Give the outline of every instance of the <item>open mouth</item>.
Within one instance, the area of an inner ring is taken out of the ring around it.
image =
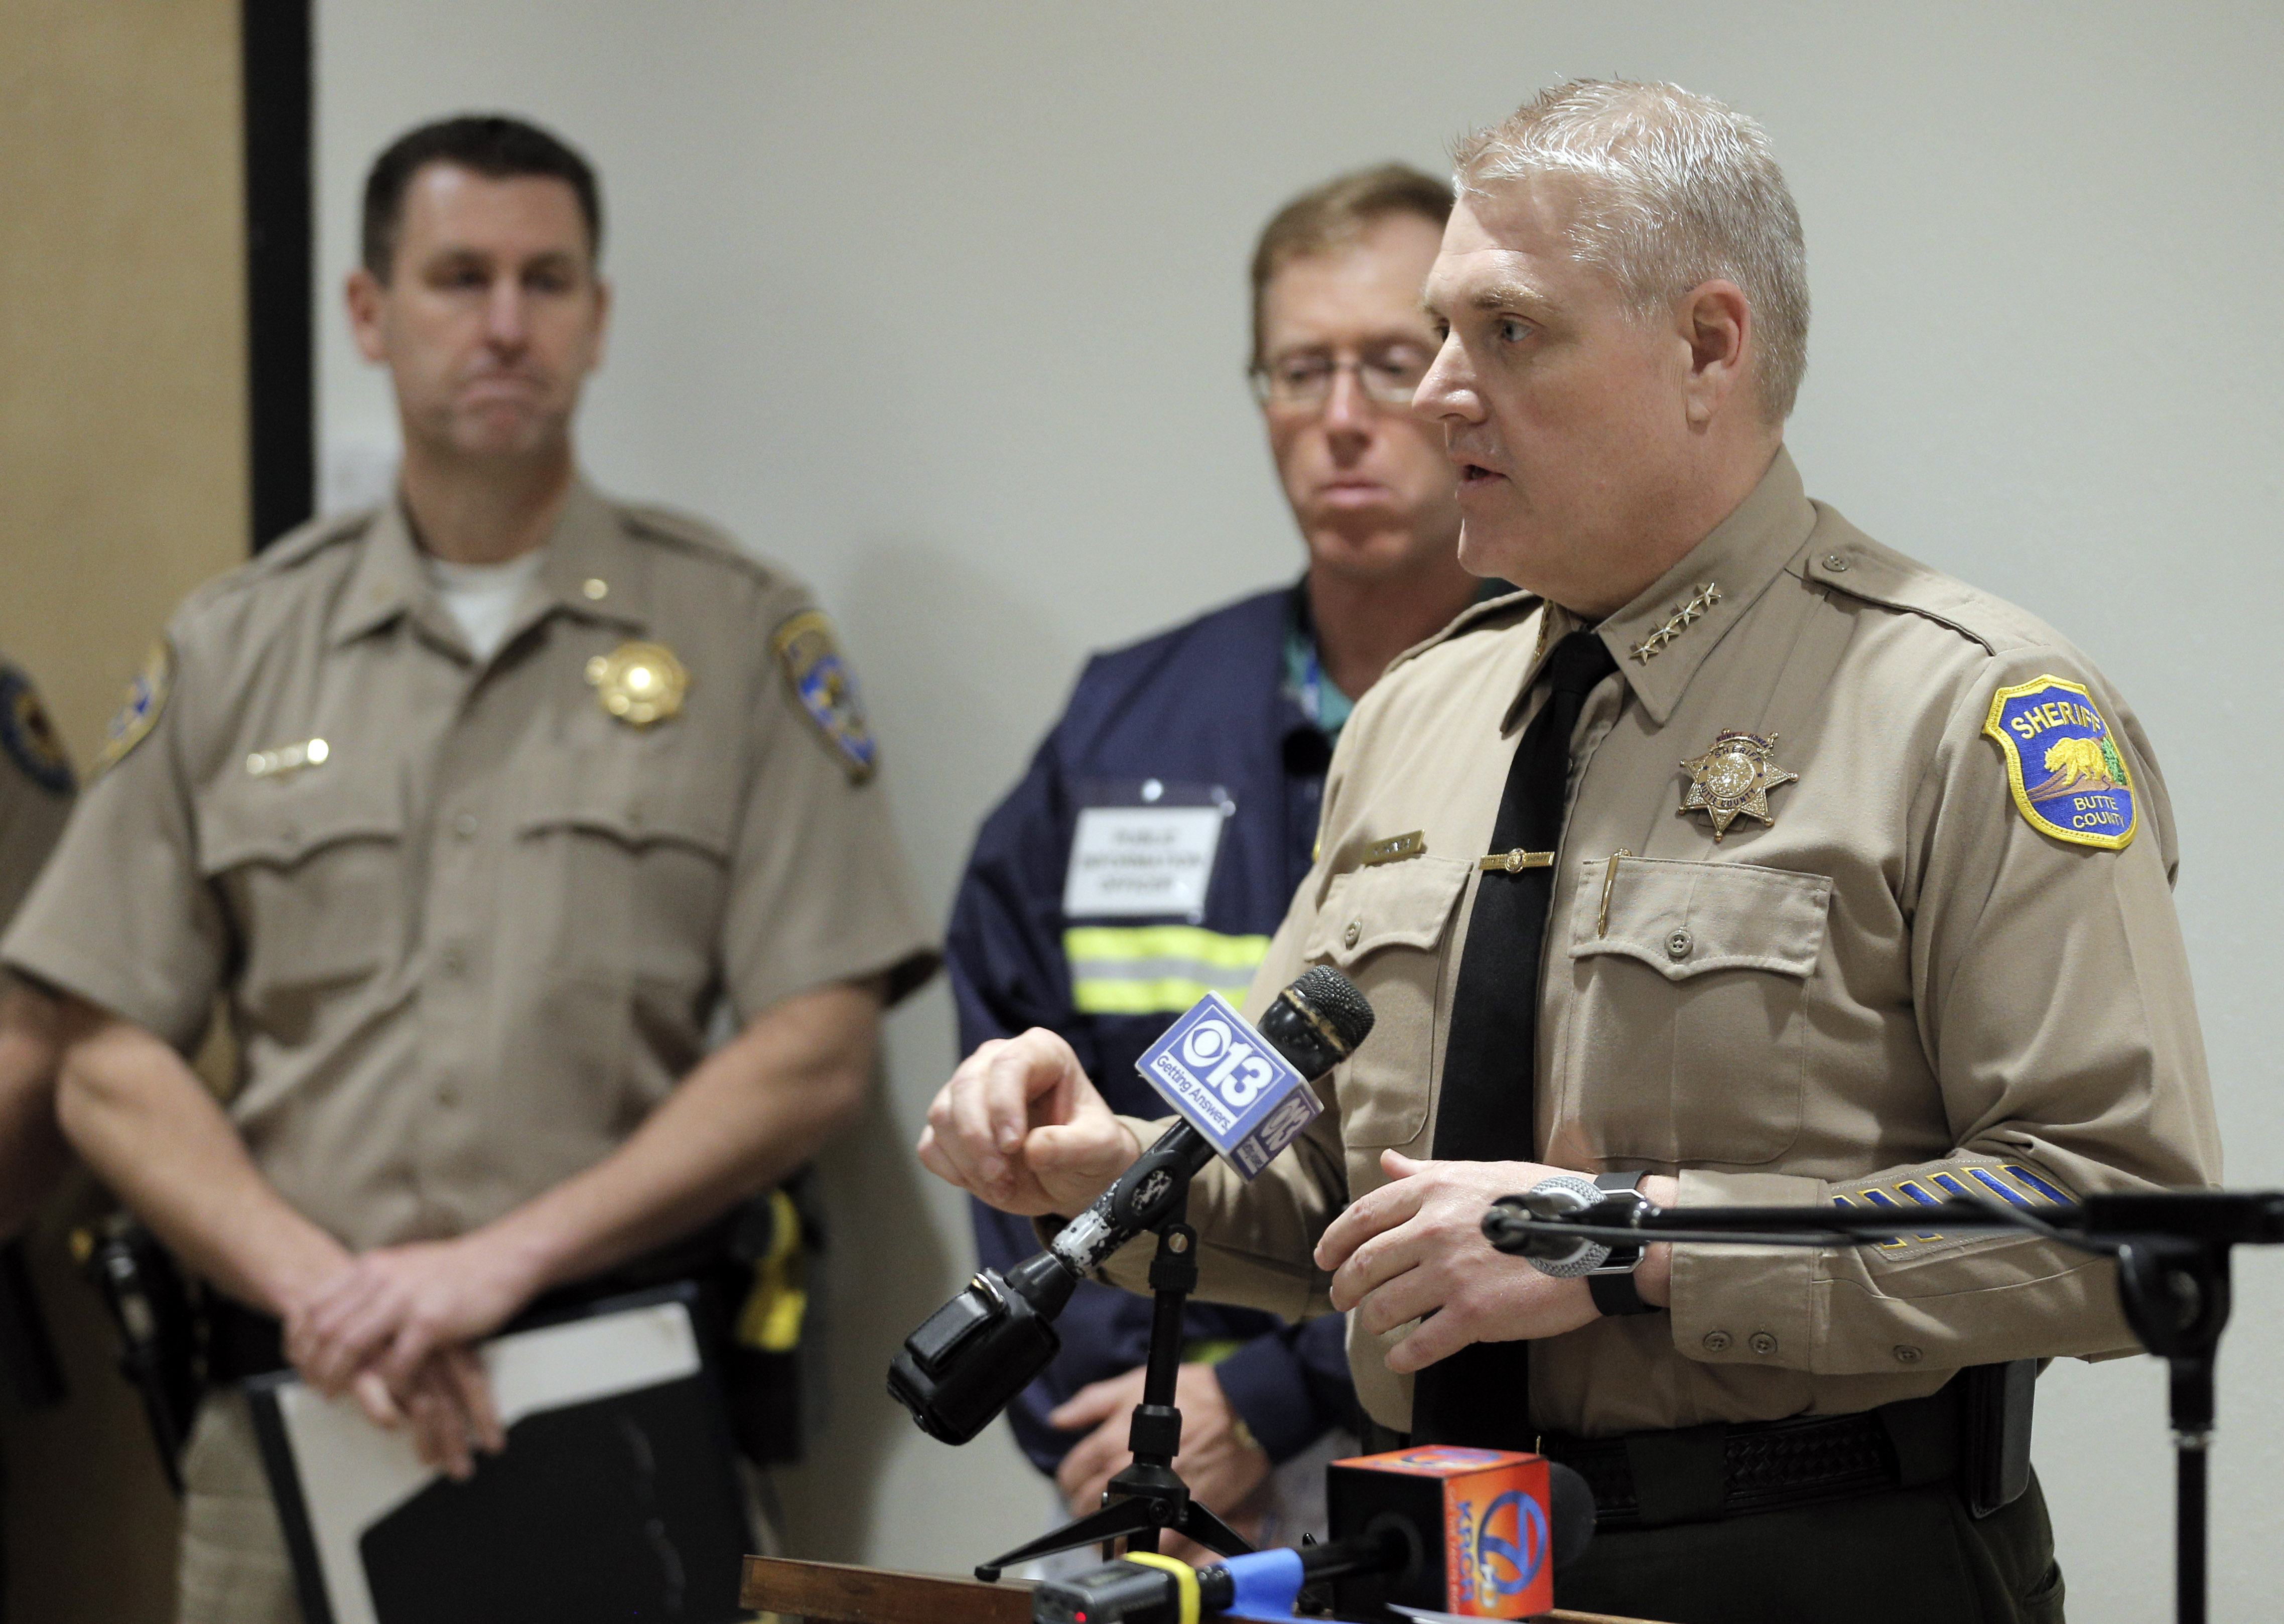
[[[1459,483],[1462,488],[1476,487],[1505,477],[1478,463],[1464,462],[1459,465]]]

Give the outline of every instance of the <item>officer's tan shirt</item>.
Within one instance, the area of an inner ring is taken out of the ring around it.
[[[263,1174],[293,1206],[355,1248],[460,1233],[496,1217],[610,1153],[701,1057],[708,1019],[724,996],[741,1024],[802,990],[886,972],[900,996],[935,964],[877,777],[864,781],[793,691],[770,634],[811,605],[804,589],[687,518],[609,503],[576,486],[498,653],[480,664],[431,587],[401,507],[309,527],[192,597],[171,621],[172,688],[148,735],[89,786],[53,863],[0,949],[6,960],[190,1050],[223,993],[240,1045],[240,1082],[228,1107]],[[692,678],[681,713],[639,728],[605,712],[588,664],[632,639],[666,644]],[[292,770],[256,770],[264,755],[323,738],[324,761]]]
[[[29,890],[59,839],[74,800],[74,784],[68,761],[28,677],[0,657],[0,928],[9,919]]]
[[[2178,861],[2170,802],[2139,722],[2085,657],[2034,619],[1875,543],[1803,493],[1783,452],[1752,496],[1671,573],[1598,630],[1618,663],[1581,715],[1542,973],[1537,1107],[1542,1159],[1568,1168],[1678,1174],[1684,1205],[1910,1201],[1906,1180],[1940,1198],[1932,1173],[1974,1182],[1978,1166],[2034,1202],[2037,1180],[2062,1194],[2206,1183],[2219,1173],[2209,1081],[2170,885]],[[1381,1150],[1428,1154],[1456,978],[1483,856],[1541,660],[1576,621],[1526,597],[1483,605],[1409,657],[1373,689],[1345,730],[1326,785],[1320,851],[1253,986],[1255,1008],[1310,964],[1337,965],[1371,998],[1378,1025],[1329,1085],[1326,1114],[1248,1189],[1216,1163],[1193,1194],[1208,1293],[1295,1316],[1328,1307],[1310,1248],[1347,1201],[1383,1183]],[[1533,1349],[1532,1412],[1541,1428],[1591,1434],[1856,1410],[1928,1392],[1971,1363],[2131,1349],[2108,1264],[2055,1244],[2000,1238],[1912,1239],[1887,1250],[1674,1249],[1671,1313],[1603,1319]],[[2138,834],[2122,852],[2091,848],[2034,831],[2014,807],[2001,750],[1983,731],[1995,691],[2050,675],[2085,684],[2123,746],[2139,801]],[[1740,816],[1717,843],[1705,814],[1677,815],[1694,759],[1725,729],[1777,737],[1773,761],[1799,777],[1770,792],[1773,826]],[[1388,1425],[1408,1425],[1410,1382],[1386,1370],[1384,1341],[1351,1330],[1351,1363],[1367,1407]],[[1709,584],[1720,596],[1643,659],[1633,652]],[[1373,843],[1418,831],[1425,855],[1367,863]],[[1138,1245],[1115,1260],[1117,1277],[1138,1287],[1148,1254]]]

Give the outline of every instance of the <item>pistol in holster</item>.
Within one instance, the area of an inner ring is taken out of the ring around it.
[[[120,1214],[72,1233],[72,1252],[82,1272],[99,1292],[121,1339],[118,1369],[137,1390],[168,1484],[179,1495],[183,1490],[180,1460],[205,1384],[200,1318],[192,1286],[156,1237],[129,1214]]]

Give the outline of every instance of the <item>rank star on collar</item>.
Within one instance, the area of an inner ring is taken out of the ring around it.
[[[1721,602],[1723,596],[1717,583],[1709,582],[1699,587],[1686,603],[1676,605],[1670,619],[1630,650],[1631,657],[1645,666],[1694,621],[1701,618],[1714,605]]]
[[[1693,777],[1677,810],[1678,816],[1703,810],[1711,821],[1717,844],[1737,816],[1748,815],[1772,827],[1774,819],[1769,807],[1768,792],[1782,785],[1797,781],[1798,775],[1774,765],[1772,755],[1780,736],[1773,734],[1765,738],[1740,730],[1723,730],[1707,753],[1679,763]]]

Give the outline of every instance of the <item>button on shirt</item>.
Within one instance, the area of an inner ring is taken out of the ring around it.
[[[803,589],[687,518],[607,502],[575,485],[494,658],[478,660],[431,584],[401,508],[312,526],[191,597],[169,625],[172,687],[148,734],[90,786],[52,864],[0,949],[8,962],[190,1049],[223,994],[239,1043],[239,1081],[228,1108],[263,1174],[296,1208],[355,1248],[463,1233],[608,1155],[700,1058],[708,1020],[723,998],[741,1024],[795,992],[884,972],[899,996],[934,965],[878,778],[855,765],[812,717],[771,652],[770,631],[811,605]],[[605,712],[587,668],[631,639],[666,644],[691,675],[680,713],[638,728]]]
[[[2141,726],[2084,655],[2033,618],[1881,546],[1805,496],[1781,451],[1753,496],[1665,577],[1598,629],[1620,666],[1588,699],[1573,741],[1570,798],[1540,972],[1537,1110],[1541,1159],[1569,1168],[1678,1174],[1683,1203],[1905,1206],[1957,1186],[2027,1205],[2095,1191],[2202,1185],[2218,1176],[2218,1132],[2171,884],[2178,857],[2171,806]],[[1327,1113],[1250,1187],[1210,1167],[1193,1191],[1206,1293],[1292,1315],[1324,1309],[1328,1280],[1309,1262],[1315,1238],[1349,1199],[1380,1185],[1383,1148],[1423,1156],[1431,1141],[1455,976],[1503,784],[1546,650],[1577,622],[1521,597],[1479,608],[1391,671],[1357,709],[1327,777],[1321,849],[1253,983],[1255,1007],[1310,963],[1342,968],[1374,1003],[1376,1030],[1335,1075]],[[1533,1346],[1531,1418],[1544,1429],[1590,1435],[1860,1409],[1928,1393],[1972,1363],[2131,1350],[2108,1262],[2041,1240],[1911,1234],[1890,1248],[1821,1251],[1675,1247],[1670,1313],[1605,1319]],[[2140,825],[2123,850],[2093,849],[2034,829],[2014,804],[2005,753],[1983,730],[1999,690],[2055,676],[2084,686],[2135,785]],[[1772,740],[1772,824],[1740,815],[1718,842],[1705,813],[1680,811],[1693,761],[1731,730]],[[1385,1340],[1350,1333],[1359,1396],[1384,1424],[1409,1425],[1409,1383],[1384,1369]],[[1417,830],[1421,855],[1367,865],[1372,845]],[[1147,1250],[1129,1247],[1109,1272],[1141,1284]]]

